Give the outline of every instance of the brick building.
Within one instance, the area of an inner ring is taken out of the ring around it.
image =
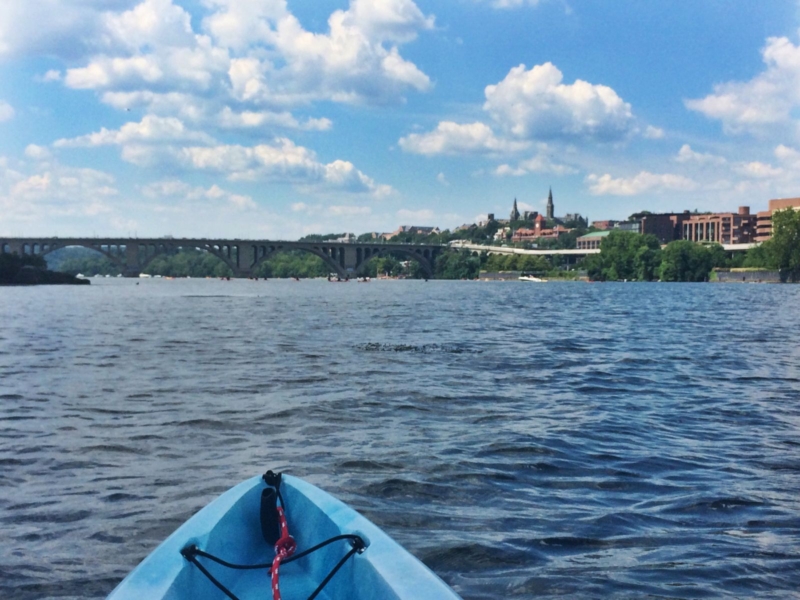
[[[699,242],[713,242],[721,244],[748,244],[756,241],[756,228],[757,216],[750,213],[749,207],[741,206],[736,213],[691,214],[688,219],[684,219],[681,224],[681,239]]]
[[[521,228],[515,231],[511,239],[512,242],[534,242],[541,239],[556,239],[572,230],[556,224],[553,228],[546,228],[539,226],[532,228]],[[535,225],[540,225],[542,222],[536,222]]]
[[[684,221],[690,218],[691,213],[687,210],[679,213],[646,214],[641,217],[641,227],[640,232],[643,234],[651,234],[658,238],[661,243],[665,244],[675,240],[682,239],[682,225]]]
[[[591,224],[592,227],[598,230],[602,231],[611,230],[618,221],[612,220],[602,220],[600,221],[593,221]]]
[[[800,198],[786,198],[784,199],[773,199],[769,200],[768,209],[767,211],[758,212],[756,216],[756,230],[754,242],[762,242],[771,238],[772,234],[772,215],[775,211],[789,208],[793,208],[800,211]]]
[[[577,249],[599,249],[603,239],[607,237],[611,232],[611,230],[605,230],[603,231],[599,231],[586,234],[577,238],[576,243]]]

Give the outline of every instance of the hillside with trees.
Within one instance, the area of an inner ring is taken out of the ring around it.
[[[47,264],[41,256],[23,255],[8,253],[0,253],[0,285],[5,285],[72,284],[90,284],[88,280],[80,279],[66,273],[47,270]]]

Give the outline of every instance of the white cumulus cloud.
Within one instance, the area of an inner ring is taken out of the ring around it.
[[[647,139],[663,139],[665,136],[665,131],[661,128],[656,127],[651,125],[647,125],[642,135]]]
[[[694,151],[688,144],[684,144],[680,149],[675,159],[678,163],[694,163],[704,165],[723,165],[727,162],[725,158],[720,156],[709,154],[711,153],[702,153]]]
[[[51,154],[49,150],[45,147],[40,146],[35,144],[30,144],[25,148],[24,155],[35,160],[45,160],[50,158]]]
[[[602,85],[596,85],[580,80],[564,85],[562,72],[550,62],[528,69],[523,65],[512,68],[501,82],[486,87],[484,109],[507,131],[520,138],[551,139],[585,139],[605,142],[620,141],[635,132],[635,122],[630,105],[622,100],[612,88]]]
[[[53,55],[68,59],[76,59],[98,49],[105,43],[103,17],[108,9],[124,10],[136,4],[137,0],[3,0],[0,12],[0,57],[14,57],[28,55]]]
[[[503,9],[518,8],[524,6],[536,6],[545,0],[476,0],[479,2],[488,2],[493,8]]]
[[[444,154],[479,153],[498,153],[511,152],[524,149],[528,145],[523,142],[502,139],[497,137],[489,126],[480,122],[465,124],[445,121],[439,123],[434,131],[422,134],[411,134],[400,139],[399,143],[402,149],[408,152],[427,155]]]
[[[783,169],[774,167],[771,165],[758,161],[754,161],[752,162],[744,163],[737,165],[736,170],[739,173],[748,177],[755,178],[772,178],[777,177],[783,174]]]
[[[182,8],[172,3],[172,0],[144,0],[129,10],[121,13],[106,12],[103,16],[103,24],[107,33],[116,42],[135,50],[150,45],[160,45],[177,46],[190,45],[194,42],[190,15]]]
[[[95,55],[86,66],[67,69],[64,80],[69,88],[117,91],[134,88],[165,92],[180,90],[187,90],[199,93],[209,90],[213,85],[221,86],[230,63],[227,50],[213,46],[206,36],[195,36],[195,43],[183,46],[156,46],[154,50],[146,54],[136,53],[129,55]]]
[[[798,170],[800,170],[800,153],[797,149],[781,144],[775,148],[774,153],[775,157],[786,165]]]
[[[519,162],[516,167],[506,164],[501,164],[494,170],[494,174],[500,176],[521,176],[534,173],[561,175],[575,174],[579,171],[575,167],[555,162],[548,154],[540,153],[540,154]]]
[[[337,10],[330,15],[327,33],[313,33],[304,29],[282,0],[208,0],[207,4],[217,9],[203,21],[204,26],[218,44],[242,54],[231,62],[229,74],[234,91],[240,99],[278,104],[329,100],[348,103],[396,102],[408,88],[425,92],[431,85],[429,77],[399,54],[399,45],[413,40],[420,31],[433,29],[434,18],[423,14],[412,0],[352,0],[347,10]],[[257,46],[269,47],[280,60],[256,55],[247,55],[246,50]]]
[[[37,162],[30,165],[21,164],[19,169],[12,169],[0,160],[0,212],[3,216],[3,225],[37,222],[47,218],[72,217],[90,217],[113,212],[113,201],[118,195],[114,177],[97,169],[67,167],[56,162]],[[33,154],[38,153],[29,146]]]
[[[55,147],[90,147],[108,145],[124,145],[136,143],[154,143],[172,141],[213,143],[213,138],[202,132],[193,131],[186,128],[182,121],[173,117],[162,117],[147,115],[139,122],[128,122],[118,130],[110,130],[103,128],[97,132],[70,139],[60,139],[53,143]]]
[[[4,101],[0,100],[0,122],[7,121],[11,119],[15,116],[15,110],[11,105]]]
[[[766,66],[765,70],[749,81],[734,81],[714,85],[714,92],[703,98],[686,100],[685,105],[690,109],[701,113],[710,118],[720,120],[725,131],[732,134],[747,133],[762,134],[771,129],[794,121],[793,112],[800,104],[800,46],[796,46],[787,37],[772,37],[767,39],[766,44],[762,51],[762,57]]]
[[[142,187],[142,193],[147,197],[153,199],[175,199],[183,201],[189,205],[199,205],[203,203],[214,205],[222,203],[237,210],[249,210],[256,209],[257,205],[250,196],[233,193],[220,187],[215,184],[207,188],[200,186],[193,186],[181,180],[173,179],[155,182]]]
[[[563,73],[550,62],[527,69],[524,64],[511,69],[501,82],[486,87],[483,108],[493,120],[494,128],[481,121],[463,124],[442,120],[433,131],[421,134],[413,133],[401,138],[399,144],[403,150],[424,155],[477,153],[498,154],[515,152],[525,149],[534,141],[567,144],[582,142],[621,142],[637,134],[649,139],[659,139],[665,135],[663,130],[653,126],[642,127],[633,116],[630,104],[625,102],[609,87],[578,80],[571,84],[563,84]],[[534,157],[528,164],[515,167],[505,164],[496,168],[495,173],[501,175],[520,175],[530,172],[548,172],[562,174],[574,172],[572,168],[542,157]]]
[[[675,174],[655,174],[646,171],[642,171],[635,176],[628,178],[614,178],[609,174],[601,175],[591,174],[586,178],[591,195],[608,195],[631,196],[649,192],[678,191],[689,191],[697,188],[697,183],[686,177]]]
[[[275,112],[271,111],[247,111],[235,112],[226,106],[219,115],[219,123],[222,127],[236,129],[262,128],[269,126],[274,126],[291,129],[314,131],[325,131],[331,129],[332,123],[328,118],[309,118],[304,121],[300,121],[288,111]]]
[[[190,168],[215,171],[223,174],[232,181],[255,181],[260,180],[298,184],[313,189],[339,191],[358,194],[367,193],[379,198],[393,193],[391,186],[378,184],[348,161],[338,160],[325,164],[319,162],[314,152],[285,138],[276,138],[272,144],[260,144],[255,146],[229,145],[183,147],[178,152],[178,157],[184,165]]]

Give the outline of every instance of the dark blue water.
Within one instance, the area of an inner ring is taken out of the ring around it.
[[[795,598],[800,587],[800,287],[763,285],[410,282],[348,283],[268,281],[97,280],[91,287],[0,288],[0,596],[4,598],[100,598],[181,522],[233,484],[270,468],[305,477],[361,511],[429,565],[465,598]]]

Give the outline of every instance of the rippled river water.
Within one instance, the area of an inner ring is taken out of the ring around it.
[[[685,598],[796,597],[800,584],[800,286],[373,281],[367,285],[306,281],[96,280],[88,287],[0,288],[0,598],[92,598],[105,596],[129,570],[183,521],[233,484],[271,468],[307,478],[361,511],[431,567],[467,600],[503,598]]]

